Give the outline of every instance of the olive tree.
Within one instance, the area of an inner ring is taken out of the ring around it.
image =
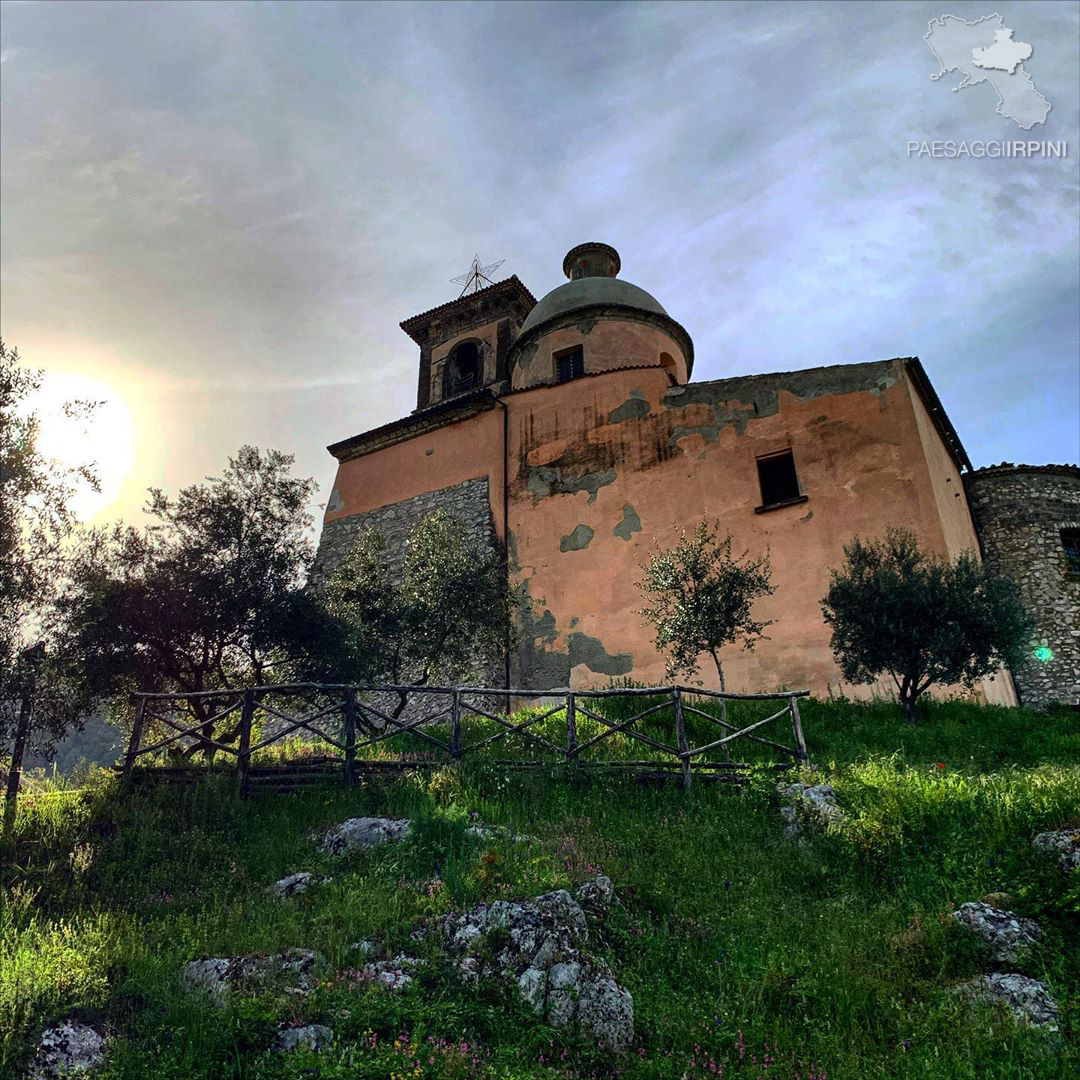
[[[59,601],[62,623],[61,648],[83,665],[97,695],[116,697],[126,690],[192,693],[266,684],[307,672],[333,643],[333,633],[305,584],[313,553],[308,505],[315,484],[291,475],[292,456],[245,446],[230,460],[220,476],[183,488],[174,498],[152,488],[146,510],[152,523],[141,529],[123,525],[88,531],[74,552],[70,580]],[[237,738],[240,726],[218,733],[212,721],[214,699],[193,698],[189,705],[204,737],[228,744]],[[209,744],[196,744],[188,752],[213,751]]]
[[[755,559],[732,555],[732,536],[719,537],[719,525],[704,519],[690,536],[684,530],[674,548],[657,552],[648,560],[640,586],[650,603],[639,612],[655,629],[655,648],[665,655],[667,676],[672,679],[682,672],[692,679],[696,678],[701,657],[707,654],[714,663],[721,690],[726,686],[720,651],[733,643],[751,650],[771,622],[753,617],[754,601],[773,592],[768,555]]]
[[[432,682],[480,678],[502,660],[511,643],[512,594],[501,555],[490,543],[468,530],[463,523],[442,511],[420,519],[407,537],[403,560],[394,556],[384,535],[373,529],[365,530],[333,573],[320,586],[321,601],[342,632],[341,675],[358,681],[383,682],[400,686],[422,686]],[[394,715],[399,717],[408,702],[408,691],[401,691]]]
[[[57,741],[80,726],[91,705],[77,668],[65,669],[57,663],[54,646],[55,602],[69,567],[71,536],[79,523],[71,509],[72,498],[81,486],[98,487],[92,464],[70,468],[45,457],[38,445],[39,417],[32,407],[32,396],[41,384],[43,372],[23,366],[17,351],[0,341],[0,757],[10,746],[5,813],[5,834],[13,819],[23,757],[29,747],[49,754]],[[93,412],[93,403],[75,401],[64,406],[65,414],[85,416]]]
[[[889,529],[883,539],[866,541],[856,538],[844,547],[845,565],[832,572],[829,589],[821,604],[825,620],[832,629],[831,646],[845,680],[867,684],[886,674],[893,680],[908,722],[915,722],[917,699],[933,684],[961,684],[970,687],[975,680],[1019,661],[1032,627],[1013,583],[993,572],[972,553],[964,552],[952,560],[923,553],[914,534],[906,529]]]

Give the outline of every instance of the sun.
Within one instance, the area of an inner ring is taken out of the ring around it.
[[[131,409],[116,387],[100,379],[69,372],[47,370],[43,375],[40,389],[33,395],[30,404],[38,416],[39,426],[37,446],[42,456],[70,468],[86,465],[94,467],[101,490],[96,492],[81,482],[69,506],[78,519],[89,522],[104,512],[117,500],[135,463],[137,439]],[[65,406],[77,402],[97,403],[87,416],[82,409],[68,410]]]

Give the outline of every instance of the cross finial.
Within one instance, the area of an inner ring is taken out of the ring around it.
[[[485,287],[495,284],[490,274],[499,268],[505,260],[501,260],[488,265],[482,265],[478,255],[474,255],[470,268],[466,273],[452,279],[451,282],[463,286],[459,299],[469,293],[474,293]]]

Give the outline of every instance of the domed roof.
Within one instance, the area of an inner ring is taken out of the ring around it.
[[[597,243],[581,244],[569,252],[564,262],[564,270],[571,280],[548,293],[539,301],[526,318],[521,328],[521,336],[552,318],[580,309],[601,305],[617,305],[634,308],[667,317],[668,313],[654,297],[639,287],[614,276],[619,270],[618,254],[613,248]]]
[[[639,287],[621,279],[602,277],[583,277],[560,286],[545,295],[530,312],[520,329],[523,334],[551,318],[579,309],[601,304],[614,304],[636,308],[666,316],[667,312],[653,296]]]

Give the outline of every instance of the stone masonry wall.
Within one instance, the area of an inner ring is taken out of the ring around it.
[[[413,527],[424,517],[437,511],[442,511],[464,523],[469,532],[495,546],[497,539],[490,509],[488,481],[484,476],[369,511],[324,523],[311,579],[314,585],[332,572],[365,529],[374,528],[386,537],[391,569],[400,574],[403,568],[407,538]],[[447,710],[448,702],[444,696],[413,694],[400,718],[403,723],[418,719],[423,715]],[[450,679],[453,683],[476,682],[485,686],[502,686],[504,681],[502,666],[496,663],[491,669]],[[364,695],[363,700],[386,711],[394,708],[398,699],[392,694]],[[491,709],[502,702],[476,699],[480,707]],[[441,735],[449,739],[448,730]]]
[[[494,546],[497,542],[490,507],[487,477],[481,477],[362,513],[324,523],[311,579],[317,582],[332,572],[365,529],[372,528],[385,535],[392,566],[399,570],[404,563],[405,543],[412,528],[424,517],[440,510],[463,522],[471,534],[480,536]]]
[[[969,501],[988,563],[1018,583],[1025,605],[1037,624],[1028,661],[1012,673],[1024,706],[1042,708],[1054,702],[1080,702],[1080,576],[1069,572],[1060,530],[1080,528],[1080,466],[1018,466],[1003,464],[971,472],[965,478]]]

